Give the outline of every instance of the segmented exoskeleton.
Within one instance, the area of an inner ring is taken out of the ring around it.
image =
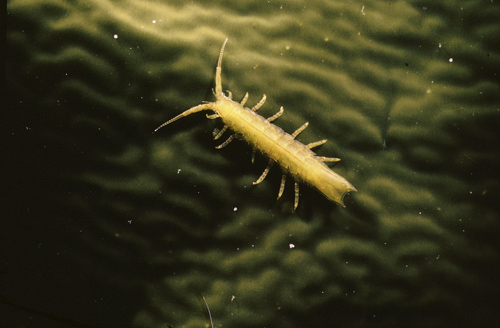
[[[248,98],[247,92],[240,103],[233,100],[230,91],[227,96],[222,92],[221,79],[221,63],[224,49],[228,39],[223,43],[219,56],[215,79],[215,102],[205,103],[191,108],[159,126],[155,131],[185,116],[205,110],[211,110],[215,113],[206,117],[210,119],[221,118],[225,125],[221,130],[214,130],[214,140],[219,139],[228,128],[235,132],[224,142],[215,148],[221,149],[232,141],[236,135],[245,140],[253,147],[252,162],[255,154],[255,150],[258,150],[269,158],[268,165],[260,177],[253,184],[255,185],[263,181],[273,164],[277,163],[281,166],[283,173],[278,194],[278,199],[282,196],[284,189],[287,174],[291,175],[295,182],[295,190],[294,211],[297,207],[299,200],[299,182],[303,182],[319,190],[329,199],[345,207],[343,200],[346,193],[357,190],[347,180],[330,169],[324,162],[337,162],[341,159],[318,156],[310,149],[326,143],[326,139],[318,141],[305,145],[294,139],[308,126],[307,122],[290,135],[271,122],[277,119],[284,111],[283,107],[274,115],[267,119],[255,113],[266,101],[266,95],[251,109],[244,106]]]

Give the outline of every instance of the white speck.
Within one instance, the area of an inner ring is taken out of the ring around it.
[[[452,63],[453,62],[453,58],[449,58],[449,62]]]
[[[178,169],[177,172],[178,175],[181,171],[181,169]]]
[[[238,210],[237,207],[234,207],[233,210],[235,212]]]
[[[289,243],[289,248],[291,249],[295,248],[295,245],[291,243],[290,245]]]
[[[365,15],[364,10],[365,6],[363,4],[361,11],[362,14]]]
[[[128,220],[128,223],[131,224],[132,222],[132,220]]]
[[[112,37],[114,37],[114,39],[118,39],[118,35],[116,34]]]
[[[155,24],[156,22],[156,20],[153,20],[152,23]]]

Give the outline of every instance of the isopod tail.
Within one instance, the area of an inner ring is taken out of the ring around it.
[[[319,170],[317,174],[309,175],[307,181],[310,185],[314,187],[326,196],[330,200],[339,204],[344,207],[345,207],[343,200],[346,194],[351,191],[357,191],[355,187],[351,183],[341,176],[333,171],[327,168]]]
[[[189,115],[195,113],[205,110],[214,110],[212,103],[206,103],[208,104],[204,104],[193,107],[187,110],[173,118],[166,122],[161,125],[154,130],[154,132],[158,131],[161,128],[181,118]]]

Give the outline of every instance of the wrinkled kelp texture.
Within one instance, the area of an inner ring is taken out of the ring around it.
[[[494,1],[292,1],[117,1],[12,0],[7,3],[7,46],[4,139],[5,185],[8,189],[2,220],[2,302],[7,311],[2,320],[24,326],[66,327],[66,323],[104,327],[205,327],[209,321],[199,292],[207,298],[216,327],[498,327],[500,257],[498,237],[499,155],[499,55],[498,44],[500,8]],[[328,201],[313,189],[302,187],[300,207],[292,214],[293,194],[290,180],[282,199],[276,201],[281,173],[276,167],[261,185],[252,186],[267,163],[261,156],[251,165],[251,148],[237,140],[222,150],[215,150],[211,131],[222,123],[196,114],[152,134],[156,126],[204,100],[212,101],[214,70],[221,44],[229,37],[222,68],[222,84],[239,101],[248,90],[251,107],[266,93],[268,100],[258,113],[268,118],[284,105],[285,113],[275,123],[290,133],[308,120],[311,126],[298,137],[304,143],[327,138],[328,142],[317,150],[318,155],[342,158],[333,169],[353,183],[359,191],[346,196],[346,210]]]

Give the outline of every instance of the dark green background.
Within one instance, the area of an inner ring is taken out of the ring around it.
[[[0,325],[15,327],[204,327],[208,323],[200,293],[205,295],[217,327],[499,327],[499,188],[500,95],[499,7],[496,1],[71,1],[10,0],[7,4],[7,52],[3,126],[4,202],[1,227]],[[308,120],[311,126],[298,138],[305,143],[326,138],[330,141],[316,151],[319,155],[342,158],[332,169],[348,179],[359,191],[346,196],[346,209],[331,203],[313,189],[303,186],[298,211],[292,214],[293,190],[290,179],[282,199],[276,201],[281,174],[276,167],[261,185],[252,186],[267,163],[261,156],[251,165],[251,149],[239,140],[217,151],[211,133],[221,122],[207,120],[203,114],[193,115],[152,134],[155,127],[190,107],[212,99],[214,70],[222,42],[229,37],[223,62],[223,87],[240,100],[248,90],[250,108],[266,93],[268,100],[258,113],[268,117],[284,105],[285,113],[275,123],[290,133]]]

